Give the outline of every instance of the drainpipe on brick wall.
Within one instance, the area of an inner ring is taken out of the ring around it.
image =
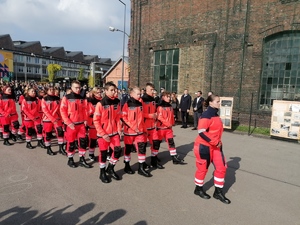
[[[248,35],[248,25],[249,15],[250,9],[249,11],[250,3],[249,5],[250,0],[247,0],[246,7],[246,12],[245,19],[244,30],[242,46],[242,57],[241,61],[240,78],[239,88],[238,97],[239,97],[238,104],[238,110],[240,110],[241,99],[242,89],[243,76],[244,66],[245,53],[246,47],[246,38]]]

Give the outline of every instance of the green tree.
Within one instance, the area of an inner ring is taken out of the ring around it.
[[[56,74],[56,73],[62,69],[62,67],[60,65],[56,64],[49,64],[47,67],[48,74],[48,78],[49,82],[53,82],[55,80]]]
[[[80,81],[84,80],[84,68],[80,68],[79,70],[79,74],[78,79]]]

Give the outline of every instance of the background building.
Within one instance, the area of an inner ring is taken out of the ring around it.
[[[122,57],[120,57],[114,64],[103,76],[103,80],[104,82],[108,82],[111,81],[115,83],[120,90],[124,88],[127,90],[128,89],[129,73],[129,66],[128,57],[124,57],[124,70],[123,83],[123,87],[122,84]]]
[[[234,97],[234,118],[242,123],[248,120],[251,107],[258,125],[269,126],[273,99],[294,100],[300,100],[300,0],[218,0],[214,1],[204,0],[184,0],[180,1],[168,0],[131,0],[132,13],[130,42],[130,84],[143,86],[146,82],[153,81],[158,90],[162,86],[171,91],[182,93],[185,88],[189,89],[191,93],[201,89],[206,97],[207,92],[211,90],[221,96]]]
[[[70,81],[70,79],[79,79],[80,71],[83,71],[83,80],[87,80],[91,70],[92,65],[97,64],[97,67],[101,68],[104,73],[110,68],[112,64],[111,59],[102,59],[95,55],[86,55],[80,51],[67,51],[62,47],[56,47],[42,46],[39,41],[32,41],[28,42],[24,41],[13,41],[8,33],[4,35],[0,35],[0,55],[4,56],[0,58],[0,75],[3,79],[10,80],[28,81],[32,80],[39,81],[46,81],[48,75],[47,66],[50,64],[58,64],[62,66],[62,69],[56,73],[57,81]],[[7,57],[9,53],[12,57]],[[101,84],[99,80],[97,84]],[[4,65],[8,67],[6,69]]]

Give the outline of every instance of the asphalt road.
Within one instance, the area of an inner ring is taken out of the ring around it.
[[[137,174],[132,175],[124,174],[123,169],[124,165],[122,157],[116,166],[116,172],[122,176],[122,180],[104,184],[99,179],[99,168],[97,163],[93,163],[94,168],[88,169],[80,167],[74,169],[67,167],[67,158],[61,155],[48,156],[45,149],[37,148],[30,150],[25,148],[25,143],[17,143],[10,147],[3,146],[0,140],[0,224],[8,225],[31,224],[60,224],[64,225],[83,224],[114,224],[157,225],[164,224],[171,225],[226,224],[230,225],[239,224],[300,224],[300,151],[299,144],[270,139],[260,138],[226,132],[223,137],[224,151],[228,165],[225,187],[226,196],[233,202],[228,206],[213,198],[205,200],[193,194],[195,165],[194,156],[192,149],[197,132],[190,129],[182,129],[175,125],[175,141],[178,153],[185,158],[186,165],[173,165],[164,142],[158,155],[166,169],[152,171],[153,177],[147,178]],[[206,181],[205,188],[208,194],[212,195],[214,190],[212,177],[213,165],[211,165]],[[132,159],[133,169],[137,170],[137,155],[133,152]],[[74,159],[78,162],[78,154]],[[57,146],[52,149],[58,151]]]

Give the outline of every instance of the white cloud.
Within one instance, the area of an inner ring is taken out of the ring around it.
[[[119,57],[122,51],[122,33],[113,33],[108,30],[108,26],[113,26],[123,30],[124,5],[117,0],[0,0],[1,7],[0,12],[1,17],[6,19],[0,19],[1,34],[10,34],[13,40],[24,40],[26,41],[39,40],[42,45],[55,46],[64,46],[66,50],[80,50],[87,54],[96,54],[102,57],[102,55],[115,59]],[[129,33],[130,15],[130,0],[124,0],[127,7],[127,25],[126,32]]]

